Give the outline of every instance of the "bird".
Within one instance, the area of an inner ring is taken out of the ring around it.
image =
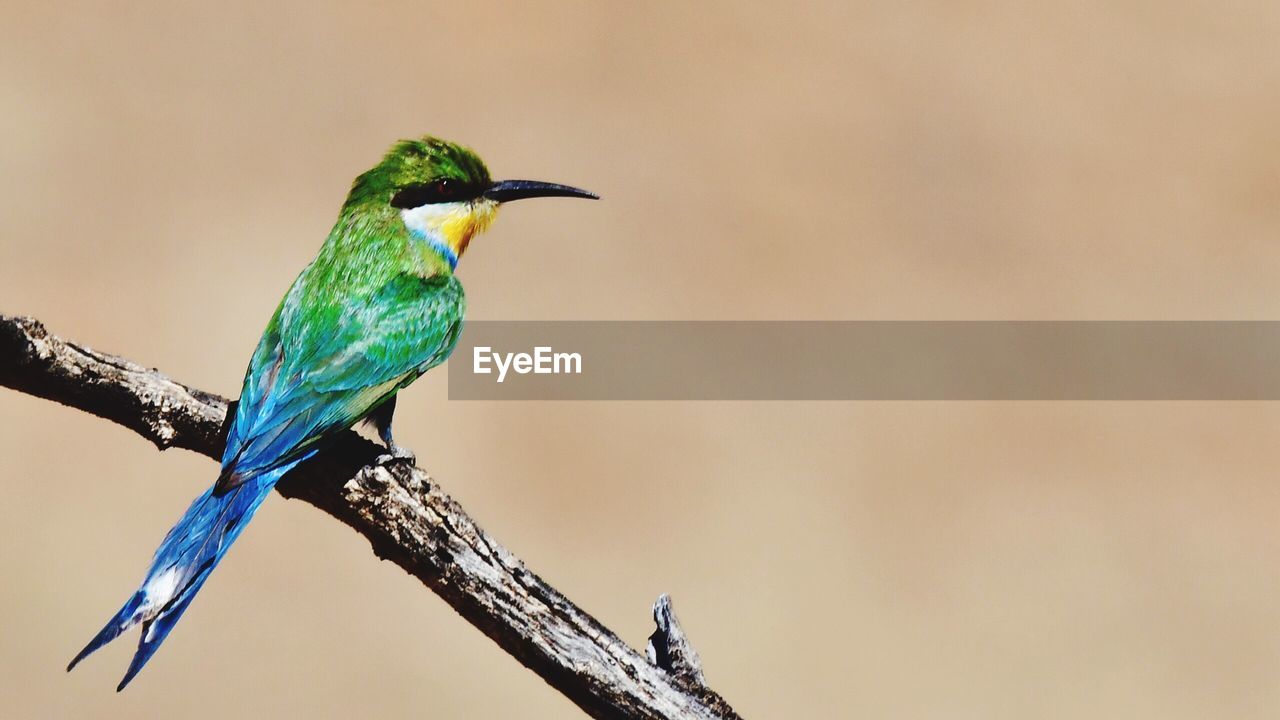
[[[466,301],[455,270],[473,238],[491,225],[501,204],[519,199],[554,196],[599,199],[596,194],[570,186],[532,180],[492,180],[484,162],[470,148],[430,136],[396,142],[376,166],[355,178],[337,220],[313,261],[301,271],[275,310],[251,356],[215,483],[195,500],[162,541],[139,588],[70,663],[67,670],[133,626],[141,625],[139,644],[117,691],[123,690],[157,651],[225,554],[282,476],[320,450],[328,439],[362,422],[370,422],[389,451],[379,459],[413,457],[393,441],[392,422],[398,392],[449,357],[463,327]]]

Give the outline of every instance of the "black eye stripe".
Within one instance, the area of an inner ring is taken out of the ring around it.
[[[427,183],[409,185],[396,192],[391,199],[391,206],[400,209],[419,207],[423,205],[472,199],[479,196],[483,189],[455,179],[446,179]]]

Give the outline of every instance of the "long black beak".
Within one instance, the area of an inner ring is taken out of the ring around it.
[[[483,193],[484,197],[501,202],[505,202],[527,198],[544,197],[575,197],[591,199],[600,199],[593,193],[566,185],[538,181],[524,180],[504,180],[495,182]]]

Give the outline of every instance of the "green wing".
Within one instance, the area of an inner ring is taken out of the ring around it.
[[[353,426],[400,389],[449,357],[461,331],[465,302],[461,286],[452,275],[423,278],[413,275],[397,275],[369,296],[344,298],[319,306],[309,305],[290,292],[266,330],[251,363],[223,459],[223,471],[217,484],[223,493],[257,474],[313,452],[317,441]]]

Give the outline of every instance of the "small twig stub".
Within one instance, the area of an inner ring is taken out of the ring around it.
[[[685,634],[673,609],[670,596],[664,593],[659,596],[653,607],[653,614],[656,627],[654,633],[650,635],[646,649],[647,659],[653,664],[675,675],[686,679],[700,686],[706,687],[706,681],[701,665],[700,657]]]

